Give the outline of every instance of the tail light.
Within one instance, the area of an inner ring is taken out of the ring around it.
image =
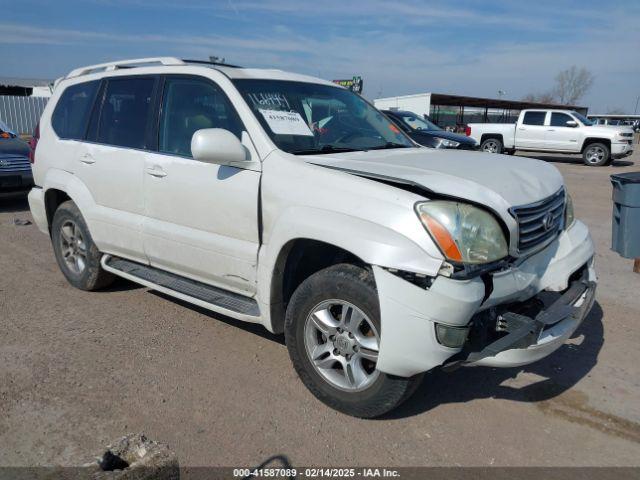
[[[29,142],[30,149],[29,154],[29,160],[32,165],[35,161],[35,154],[36,148],[40,137],[39,126],[39,122],[36,126],[35,130],[32,137]]]
[[[470,126],[466,126],[465,129],[465,135],[467,136],[471,136],[471,128]]]

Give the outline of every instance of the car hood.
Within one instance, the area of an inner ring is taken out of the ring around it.
[[[18,138],[12,138],[8,139],[0,138],[0,156],[9,155],[13,156],[17,155],[28,156],[29,154],[30,148],[28,144],[22,140]]]
[[[417,137],[424,136],[442,138],[458,142],[464,144],[476,144],[475,140],[465,135],[455,133],[442,130],[430,130],[428,131],[414,131],[411,133]]]
[[[633,133],[633,129],[629,126],[603,125],[595,125],[587,127],[590,135],[602,135],[613,136],[613,134],[619,132]]]
[[[534,203],[556,193],[564,184],[561,174],[555,167],[545,162],[529,158],[500,155],[477,152],[420,148],[412,148],[320,155],[303,157],[307,162],[326,167],[334,168],[365,177],[420,186],[439,195],[461,198],[489,207],[503,215],[510,217],[508,211],[511,207]]]

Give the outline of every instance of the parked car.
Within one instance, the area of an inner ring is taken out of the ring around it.
[[[30,150],[29,145],[18,137],[5,123],[0,120],[0,192],[27,190],[33,186],[33,179],[29,157]]]
[[[383,110],[383,113],[411,138],[419,144],[427,147],[438,148],[449,148],[465,150],[473,150],[478,149],[478,143],[473,139],[464,135],[446,131],[430,121],[419,116],[411,112],[395,110]]]
[[[633,154],[633,129],[625,127],[594,126],[590,120],[575,111],[530,109],[521,111],[516,124],[492,124],[472,123],[467,126],[467,135],[481,143],[481,150],[492,153],[512,152],[518,150],[573,154],[581,152],[585,164],[591,166],[601,166],[609,164],[613,159],[624,157]]]
[[[419,148],[386,117],[358,95],[331,82],[278,70],[246,69],[167,58],[134,60],[79,68],[60,80],[41,118],[33,165],[36,185],[29,194],[30,210],[39,229],[50,236],[57,264],[71,285],[84,290],[99,290],[119,276],[185,301],[242,321],[262,324],[271,332],[284,334],[289,355],[301,380],[317,398],[337,410],[359,417],[376,417],[395,408],[415,391],[423,373],[443,364],[451,369],[465,365],[513,367],[537,361],[559,348],[584,319],[593,304],[596,282],[593,266],[594,247],[587,226],[574,218],[571,200],[559,171],[553,165],[527,158],[508,159],[480,153]]]

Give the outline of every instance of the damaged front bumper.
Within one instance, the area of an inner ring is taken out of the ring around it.
[[[514,367],[534,362],[548,355],[561,346],[571,335],[586,316],[594,302],[596,279],[593,263],[594,246],[586,226],[577,220],[571,228],[563,232],[558,239],[543,250],[504,270],[492,273],[490,293],[483,278],[455,279],[439,276],[426,288],[416,285],[381,267],[373,266],[379,296],[381,315],[381,342],[377,368],[385,373],[406,377],[430,370],[437,366],[482,365],[500,367]],[[468,340],[463,346],[456,348],[448,347],[439,341],[436,331],[438,325],[470,329]],[[554,295],[561,297],[552,304],[541,305],[541,300]]]
[[[535,297],[524,304],[515,306],[516,312],[506,307],[502,313],[498,313],[493,309],[478,315],[474,322],[468,339],[461,352],[453,357],[444,366],[449,370],[465,365],[479,365],[497,367],[513,367],[528,364],[545,357],[561,346],[573,333],[584,319],[593,305],[595,298],[596,283],[590,272],[589,266],[585,265],[582,270],[573,275],[574,279],[567,290],[550,305],[545,307],[539,298]],[[529,314],[524,314],[523,309]]]

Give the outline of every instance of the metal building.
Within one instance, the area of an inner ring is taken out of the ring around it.
[[[0,78],[0,119],[10,127],[17,134],[24,136],[32,134],[43,110],[52,92],[52,81],[35,79]]]

